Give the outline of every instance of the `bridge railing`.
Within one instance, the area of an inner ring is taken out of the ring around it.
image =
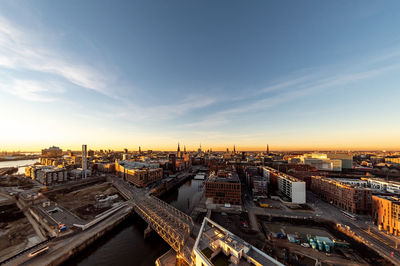
[[[150,196],[151,198],[157,202],[157,203],[166,208],[170,211],[172,212],[185,222],[189,224],[190,227],[193,227],[194,225],[192,218],[188,215],[179,210],[167,203],[154,196]]]

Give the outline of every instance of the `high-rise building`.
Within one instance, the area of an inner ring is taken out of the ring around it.
[[[88,170],[87,163],[87,145],[83,144],[85,145],[82,145],[82,160],[83,178],[87,178],[87,168]]]
[[[267,152],[268,156],[270,153],[269,148],[269,144],[267,144]]]

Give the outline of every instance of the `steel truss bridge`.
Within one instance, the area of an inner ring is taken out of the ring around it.
[[[155,231],[175,250],[179,257],[183,259],[190,265],[192,261],[191,256],[194,240],[189,236],[194,225],[192,218],[169,204],[153,196],[147,194],[141,189],[130,186],[122,180],[114,180],[114,184],[125,197],[129,198],[129,201],[133,206],[136,212],[142,219],[146,221],[151,228]]]

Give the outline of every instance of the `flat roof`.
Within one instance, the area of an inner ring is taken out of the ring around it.
[[[202,224],[193,249],[201,255],[203,260],[204,260],[212,265],[214,265],[209,259],[209,257],[204,252],[207,248],[212,250],[214,249],[210,244],[216,241],[221,241],[227,245],[236,252],[243,254],[237,259],[240,259],[239,265],[251,265],[250,261],[255,264],[268,265],[276,265],[283,266],[283,264],[256,248],[239,237],[232,233],[213,221],[205,217]]]
[[[240,183],[240,180],[237,173],[234,171],[226,171],[226,177],[224,176],[218,176],[218,173],[212,172],[207,179],[206,182],[223,182],[236,183]]]

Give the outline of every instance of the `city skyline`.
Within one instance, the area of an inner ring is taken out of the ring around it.
[[[234,143],[239,150],[265,150],[268,142],[272,150],[400,150],[400,132],[398,100],[400,96],[398,72],[400,68],[400,20],[395,12],[400,6],[397,1],[387,1],[385,6],[375,2],[323,3],[316,1],[304,3],[255,1],[250,4],[237,1],[190,3],[181,1],[150,3],[146,1],[133,3],[90,1],[72,3],[42,1],[35,4],[23,1],[2,1],[0,7],[0,102],[2,112],[0,123],[6,127],[0,133],[0,150],[38,151],[45,147],[55,145],[68,149],[79,149],[82,142],[93,148],[130,149],[175,150],[178,141],[186,145],[188,150],[197,150],[199,144],[218,150],[231,149]]]

